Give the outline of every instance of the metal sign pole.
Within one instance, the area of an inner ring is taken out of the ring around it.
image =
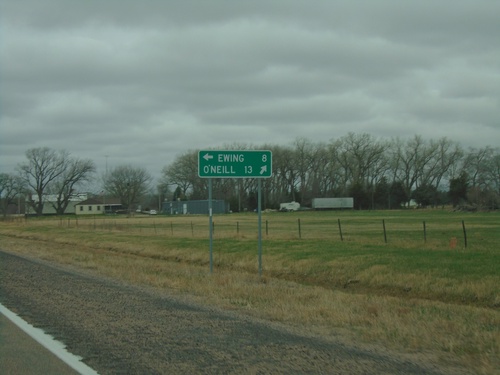
[[[212,190],[212,178],[258,178],[258,261],[259,275],[262,276],[262,185],[261,178],[272,178],[272,152],[268,150],[202,150],[198,152],[198,177],[209,179],[209,225],[210,247],[210,273],[213,273],[213,223]]]
[[[212,178],[209,178],[209,205],[208,203],[209,211],[209,252],[210,270],[211,275],[213,272],[213,217],[212,212],[213,214],[212,199]]]
[[[261,180],[259,177],[258,182],[258,259],[259,275],[261,278],[262,274],[262,220],[261,209],[262,205],[261,190]]]

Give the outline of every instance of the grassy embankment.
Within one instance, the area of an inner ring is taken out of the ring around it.
[[[214,216],[214,275],[209,275],[208,238],[208,218],[199,216],[157,217],[138,217],[46,218],[0,224],[3,247],[56,262],[70,264],[134,283],[151,285],[193,295],[205,302],[243,311],[249,314],[308,328],[312,332],[327,334],[345,330],[363,342],[380,343],[392,348],[403,348],[408,351],[433,351],[443,360],[453,360],[478,372],[493,373],[500,365],[500,216],[497,212],[468,214],[437,211],[263,213],[263,278],[257,276],[257,218],[255,214]],[[465,244],[462,219],[467,233],[467,248]]]

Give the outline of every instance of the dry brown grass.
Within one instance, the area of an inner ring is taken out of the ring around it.
[[[442,291],[457,288],[456,293],[471,293],[476,295],[497,289],[498,278],[490,277],[464,285],[449,285],[453,279],[437,279],[421,273],[399,275],[389,271],[385,265],[376,265],[356,274],[356,279],[348,279],[356,267],[351,259],[337,260],[327,268],[344,273],[345,288],[326,288],[320,285],[298,283],[277,276],[307,274],[318,265],[313,259],[303,259],[292,262],[286,261],[278,255],[266,258],[266,275],[260,279],[255,273],[256,257],[235,253],[214,254],[215,267],[213,276],[208,273],[207,249],[201,250],[195,245],[176,246],[176,239],[194,239],[207,237],[199,231],[191,231],[191,218],[182,218],[174,223],[164,220],[151,227],[151,218],[138,219],[132,234],[126,220],[118,220],[94,224],[92,220],[73,225],[59,221],[39,221],[28,224],[32,230],[20,230],[19,224],[3,224],[0,228],[2,247],[11,251],[62,264],[66,264],[136,284],[153,286],[184,295],[188,294],[201,302],[239,311],[254,316],[300,327],[306,327],[309,332],[326,336],[336,336],[339,332],[361,342],[380,344],[390,348],[414,352],[434,352],[443,363],[454,363],[477,373],[494,374],[500,366],[500,315],[498,309],[414,298],[407,295],[400,296],[364,293],[361,289],[352,294],[351,287],[368,282],[395,285],[401,288]],[[243,229],[251,226],[253,218],[241,219],[240,234],[233,225],[224,225],[225,218],[216,218],[216,235],[221,239],[256,237]],[[282,230],[279,235],[285,237],[294,235]],[[332,270],[332,275],[324,274],[322,278],[335,277]],[[138,232],[138,222],[145,226]],[[193,225],[203,227],[201,220]],[[59,230],[41,230],[55,227]]]

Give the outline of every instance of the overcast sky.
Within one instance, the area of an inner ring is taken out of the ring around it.
[[[425,139],[447,137],[465,147],[500,146],[500,0],[363,1],[294,0],[0,0],[0,172],[13,172],[17,164],[26,160],[23,152],[30,148],[46,146],[70,151],[74,156],[94,159],[100,173],[104,172],[107,159],[109,169],[125,163],[147,168],[154,177],[159,177],[161,169],[189,150],[219,147],[229,144],[291,144],[297,137],[305,137],[315,142],[327,142],[351,132],[366,133],[382,138],[400,137],[404,139],[419,133]]]

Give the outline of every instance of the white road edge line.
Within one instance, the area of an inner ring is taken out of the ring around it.
[[[82,358],[75,355],[67,351],[64,344],[58,341],[38,328],[32,326],[0,303],[0,312],[22,330],[73,369],[83,375],[99,375],[97,372],[82,362],[81,361]]]

